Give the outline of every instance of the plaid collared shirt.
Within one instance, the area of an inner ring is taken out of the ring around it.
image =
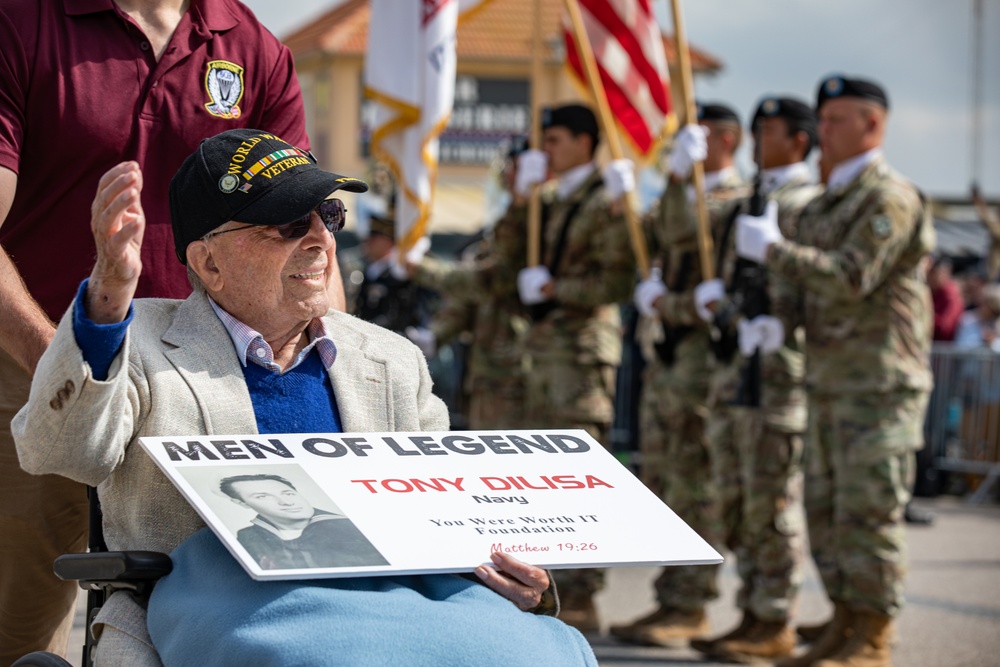
[[[213,309],[229,333],[241,364],[246,367],[248,359],[276,373],[282,373],[280,367],[274,363],[273,351],[260,333],[235,318],[224,310],[209,297],[209,301]],[[315,347],[319,354],[324,367],[328,372],[337,358],[337,347],[328,334],[321,318],[314,318],[308,326],[307,331],[310,341],[284,372],[288,372],[300,364]]]

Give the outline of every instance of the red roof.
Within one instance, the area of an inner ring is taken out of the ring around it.
[[[479,60],[521,62],[530,62],[533,35],[530,25],[534,15],[534,0],[492,0],[473,10],[460,21],[456,48],[459,60]],[[296,58],[316,54],[364,56],[366,50],[370,7],[369,0],[348,0],[283,39]],[[543,42],[549,47],[548,58],[553,56],[552,49],[556,44],[561,53],[562,45],[560,22],[564,6],[558,2],[547,2],[542,5]],[[697,72],[713,73],[723,69],[722,61],[694,46],[690,47],[692,67]],[[676,48],[673,37],[664,35],[663,40],[668,62],[674,66],[676,59]]]

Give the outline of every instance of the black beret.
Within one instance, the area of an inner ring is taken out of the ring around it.
[[[395,213],[393,209],[388,209],[382,214],[369,213],[369,230],[371,234],[380,234],[390,239],[395,240]]]
[[[558,107],[542,109],[541,126],[543,130],[552,127],[560,126],[565,127],[575,134],[585,133],[597,138],[599,132],[599,128],[596,117],[591,109],[585,106],[577,104],[571,104]]]
[[[817,121],[815,113],[812,107],[801,100],[789,97],[767,96],[760,101],[752,118],[751,126],[755,127],[760,118],[779,117],[794,121],[803,125],[815,125]]]
[[[730,107],[726,105],[717,103],[705,103],[697,102],[696,107],[697,121],[728,121],[740,125],[740,120],[738,114]]]
[[[888,110],[889,106],[887,94],[881,86],[869,80],[848,78],[841,75],[833,75],[824,79],[820,84],[818,89],[816,106],[817,112],[827,100],[836,98],[849,97],[858,98],[874,102]]]

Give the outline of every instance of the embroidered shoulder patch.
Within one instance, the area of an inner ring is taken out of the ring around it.
[[[878,238],[886,238],[891,234],[892,228],[891,222],[887,216],[882,215],[874,217],[871,223],[872,233]]]
[[[241,111],[238,105],[242,98],[244,86],[244,68],[231,62],[222,60],[208,61],[205,77],[205,87],[210,100],[204,105],[210,114],[221,118],[232,119],[239,118]]]

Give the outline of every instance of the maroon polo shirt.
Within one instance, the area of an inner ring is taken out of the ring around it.
[[[158,63],[142,31],[110,0],[5,0],[0,6],[0,165],[18,173],[17,189],[9,215],[0,227],[0,242],[12,257],[29,290],[53,319],[58,319],[71,302],[79,282],[91,272],[96,252],[90,228],[90,210],[100,176],[122,160],[137,160],[144,174],[142,201],[147,223],[142,246],[143,269],[136,296],[185,297],[190,291],[185,269],[175,257],[169,216],[168,189],[171,176],[202,139],[236,127],[264,129],[299,147],[309,148],[300,90],[290,53],[238,0],[193,0]]]

